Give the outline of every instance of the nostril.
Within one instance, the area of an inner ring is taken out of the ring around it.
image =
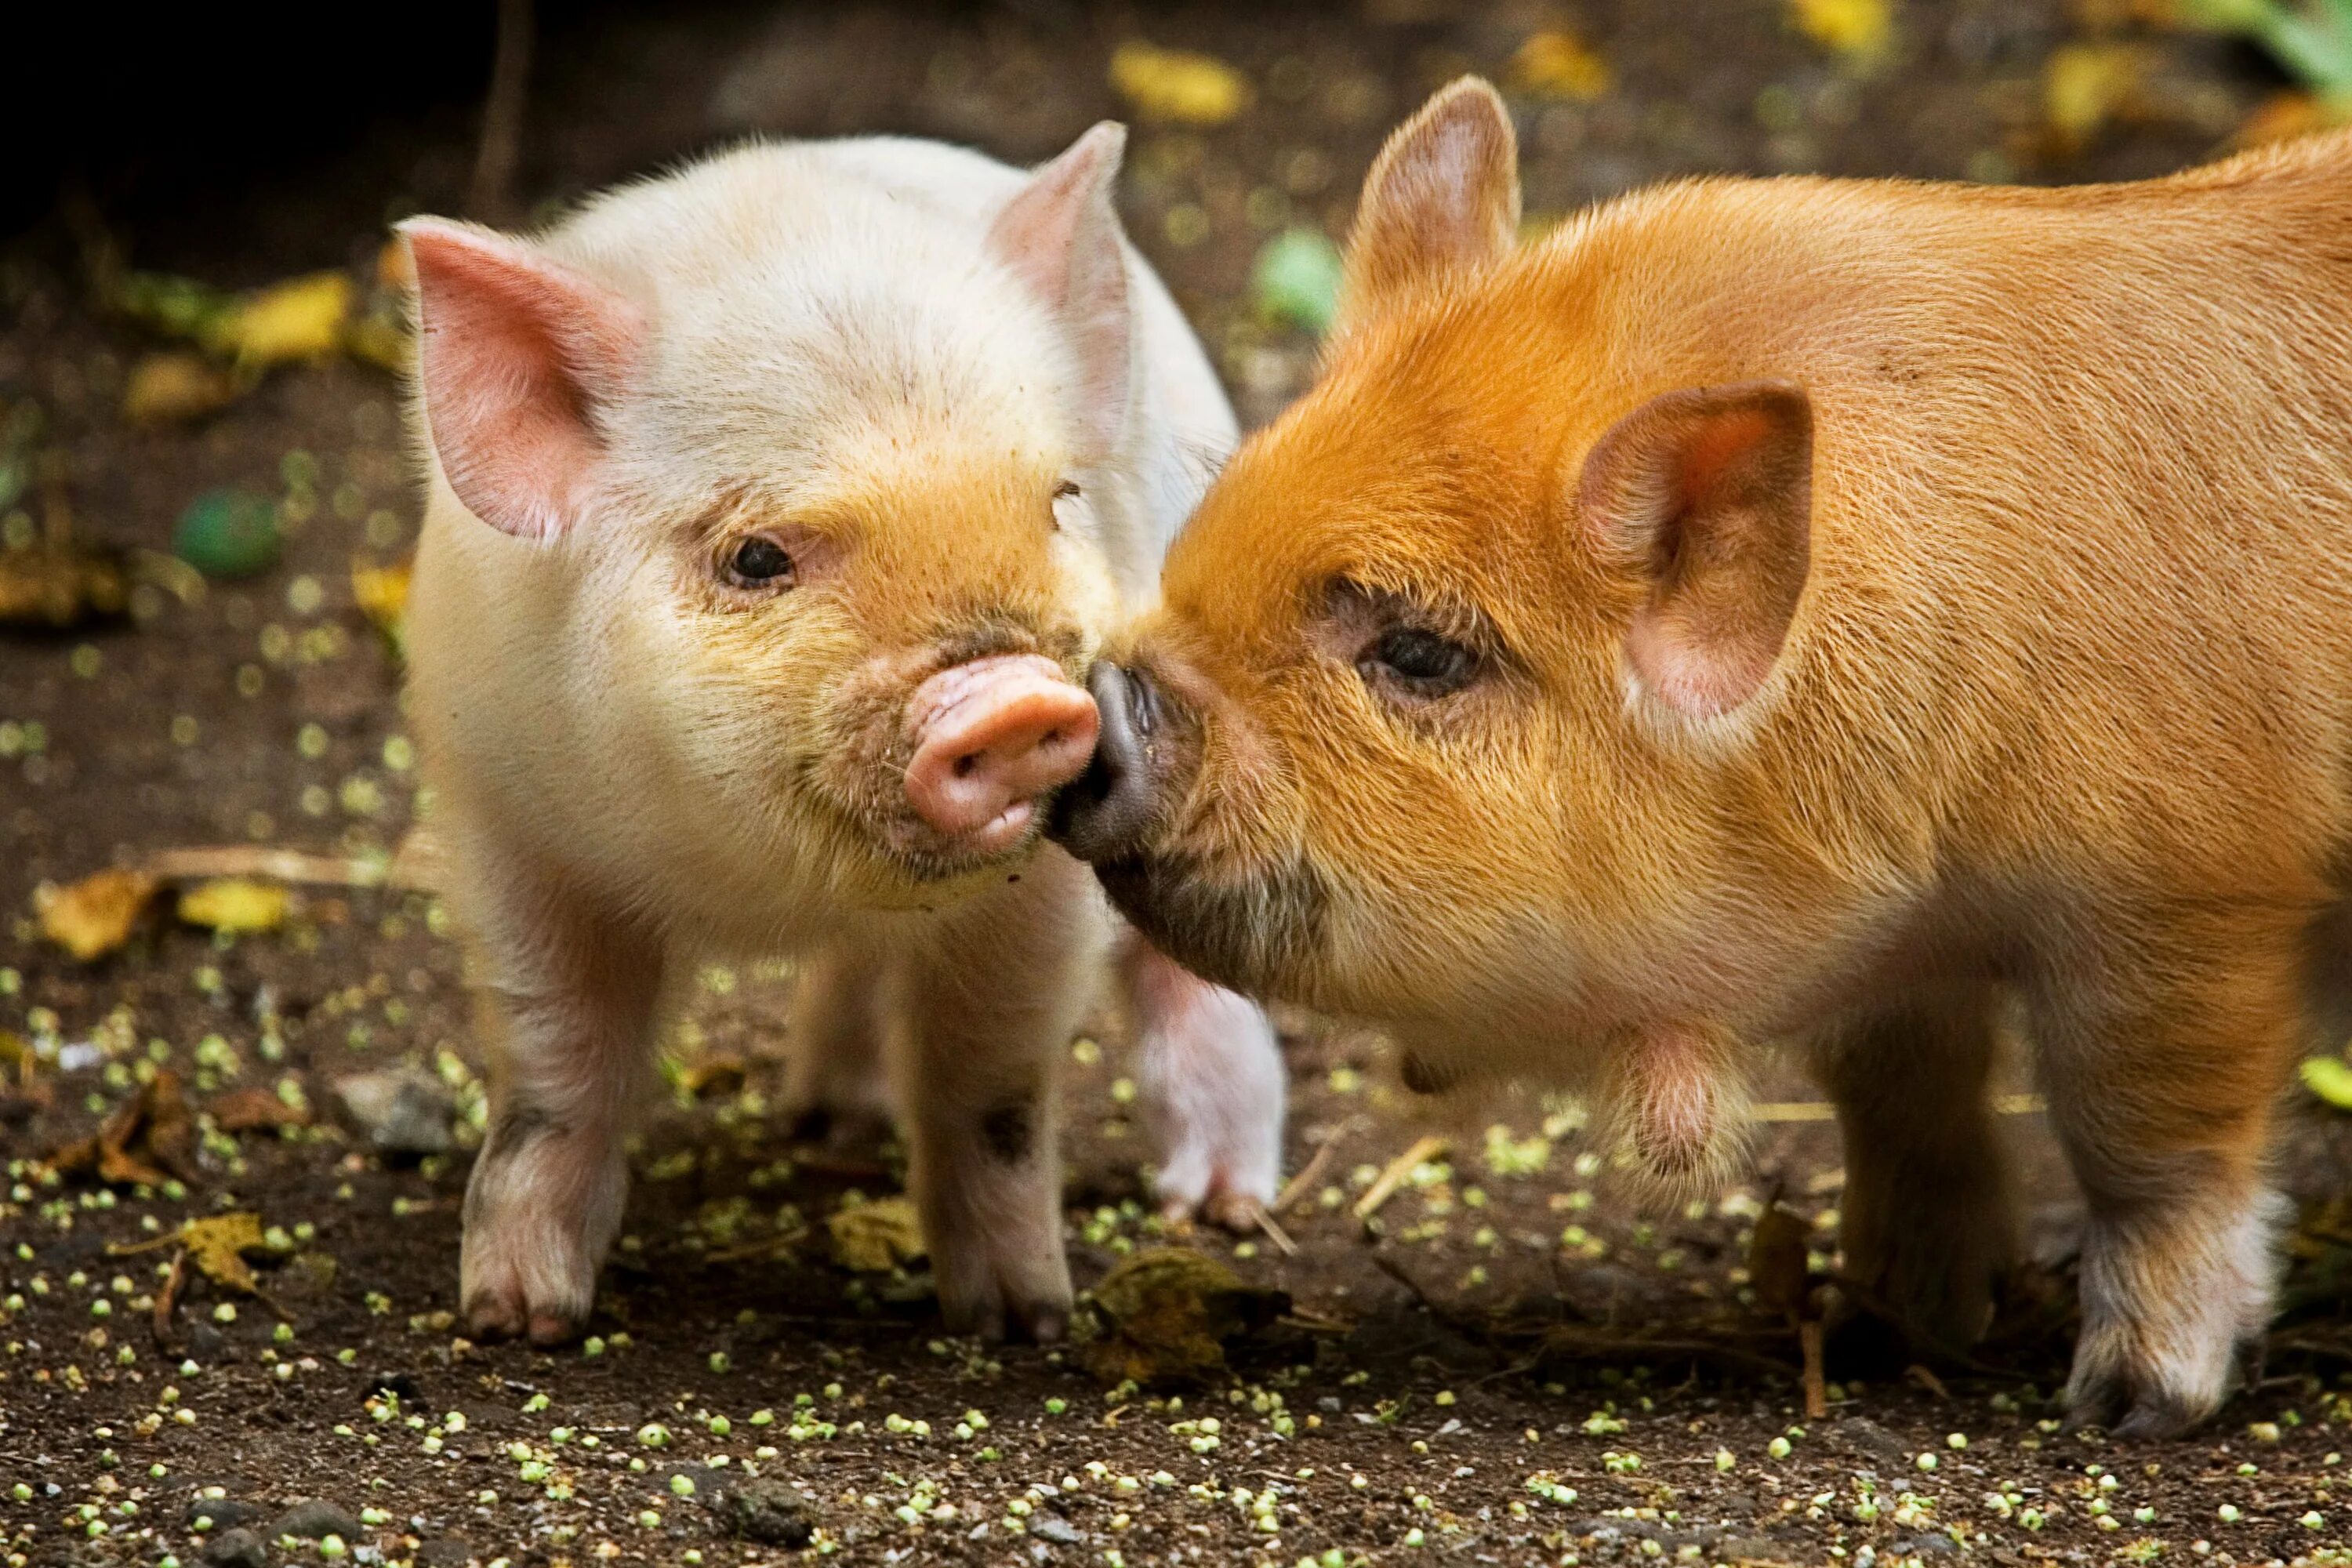
[[[952,764],[952,771],[958,778],[969,778],[979,765],[980,758],[978,753],[967,753],[955,758]]]

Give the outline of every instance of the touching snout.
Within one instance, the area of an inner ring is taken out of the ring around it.
[[[1100,659],[1087,676],[1098,718],[1099,733],[1090,762],[1057,799],[1048,831],[1077,858],[1096,864],[1119,858],[1143,832],[1155,805],[1150,762],[1157,726],[1158,699],[1146,677]]]
[[[1097,701],[1049,659],[1034,655],[992,657],[957,665],[928,679],[916,691],[908,707],[917,743],[905,774],[906,795],[915,813],[929,826],[985,854],[1011,847],[1029,827],[1040,798],[1079,774],[1096,744],[1098,726]]]

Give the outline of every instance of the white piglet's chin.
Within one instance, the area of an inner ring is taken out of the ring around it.
[[[622,1139],[645,1092],[668,981],[715,952],[797,959],[787,1109],[811,1120],[896,1113],[945,1312],[957,1331],[1056,1334],[1071,1302],[1061,1237],[1055,1064],[1105,973],[1119,976],[1134,1011],[1166,1205],[1234,1220],[1274,1195],[1283,1110],[1279,1054],[1265,1015],[1118,932],[1089,875],[1039,835],[1046,803],[1087,762],[1097,722],[1085,672],[1106,631],[1154,591],[1161,552],[1236,437],[1208,363],[1159,280],[1121,238],[1110,199],[1124,133],[1105,124],[1030,174],[939,143],[884,139],[751,146],[601,197],[546,233],[520,237],[429,218],[403,226],[416,269],[421,349],[415,419],[430,489],[409,613],[412,709],[455,906],[481,992],[493,1089],[488,1131],[466,1197],[462,1301],[473,1331],[556,1340],[580,1330],[626,1196]]]

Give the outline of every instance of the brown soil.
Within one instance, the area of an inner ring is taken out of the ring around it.
[[[1832,1265],[1840,1175],[1833,1133],[1817,1122],[1769,1125],[1746,1188],[1679,1215],[1642,1216],[1613,1196],[1575,1136],[1531,1100],[1448,1117],[1453,1154],[1419,1171],[1368,1226],[1349,1211],[1370,1175],[1433,1126],[1357,1035],[1297,1021],[1291,1166],[1338,1136],[1325,1181],[1282,1220],[1299,1248],[1160,1229],[1143,1215],[1120,1052],[1074,1047],[1069,1241],[1082,1284],[1135,1247],[1178,1239],[1293,1295],[1294,1314],[1235,1343],[1232,1375],[1175,1392],[1104,1390],[1069,1353],[943,1340],[919,1274],[855,1276],[827,1261],[822,1221],[851,1194],[895,1191],[896,1155],[845,1161],[795,1145],[766,1112],[783,1039],[778,976],[709,972],[680,1057],[741,1056],[748,1078],[677,1093],[649,1118],[624,1245],[604,1278],[593,1353],[468,1345],[450,1321],[466,1156],[380,1160],[332,1125],[207,1137],[185,1186],[157,1190],[44,1175],[41,1162],[168,1065],[197,1103],[232,1087],[286,1088],[321,1108],[342,1074],[411,1060],[478,1094],[456,955],[424,895],[312,890],[282,931],[226,941],[157,919],[111,958],[78,964],[37,935],[34,890],[166,846],[258,841],[346,854],[388,850],[415,810],[394,663],[352,602],[351,568],[404,556],[416,514],[388,379],[342,362],[279,374],[208,425],[140,432],[115,412],[125,369],[152,342],[89,309],[71,233],[92,233],[87,207],[0,247],[0,413],[37,407],[84,532],[118,547],[162,551],[187,499],[215,484],[262,489],[310,514],[268,576],[180,598],[151,584],[126,625],[0,642],[0,1028],[34,1043],[47,1096],[0,1096],[0,1555],[9,1563],[198,1562],[242,1521],[266,1562],[325,1560],[317,1542],[266,1540],[292,1503],[318,1497],[346,1511],[355,1561],[862,1563],[1715,1562],[2345,1560],[2348,1250],[2324,1211],[2304,1230],[2268,1378],[2191,1440],[2128,1446],[2055,1430],[2069,1331],[2063,1266],[2023,1279],[1990,1346],[1971,1364],[1833,1363],[1827,1419],[1801,1418],[1793,1335],[1750,1306],[1744,1262],[1759,1200],[1785,1192]],[[1266,417],[1308,374],[1309,346],[1251,315],[1246,269],[1267,226],[1301,218],[1339,229],[1379,136],[1431,87],[1465,68],[1499,73],[1547,6],[1370,0],[1360,7],[1091,7],[1039,1],[998,8],[799,7],[582,22],[549,41],[521,167],[526,195],[558,200],[744,132],[909,131],[1037,158],[1120,106],[1104,83],[1108,50],[1126,36],[1217,52],[1260,85],[1257,107],[1228,128],[1138,136],[1126,216],[1219,354],[1250,416]],[[1778,5],[1588,0],[1573,16],[1616,75],[1600,102],[1524,105],[1529,211],[1549,215],[1650,179],[1711,169],[2077,179],[2150,174],[2205,156],[2272,87],[2251,58],[2205,40],[2128,30],[2149,61],[2127,118],[2068,153],[2039,129],[2042,64],[2115,5],[1908,3],[1894,58],[1856,76],[1787,27]],[[242,286],[320,265],[369,265],[384,216],[456,206],[471,158],[465,114],[387,115],[327,165],[99,210],[140,264]],[[110,1251],[229,1209],[285,1231],[252,1297],[192,1276],[167,1325],[153,1322],[173,1250]],[[2288,1171],[2314,1202],[2351,1190],[2341,1131],[2310,1123]],[[758,1494],[768,1523],[814,1529],[805,1549],[747,1537],[735,1497]],[[2027,1169],[2051,1169],[2038,1116],[2010,1117]]]

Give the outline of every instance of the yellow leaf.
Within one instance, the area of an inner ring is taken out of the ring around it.
[[[2070,146],[2078,146],[2088,140],[2129,102],[2137,90],[2145,68],[2145,56],[2133,46],[2114,44],[2073,44],[2054,50],[2044,66],[2042,87],[2044,116],[2051,128]]]
[[[195,420],[227,406],[243,390],[237,379],[195,353],[179,352],[150,353],[134,365],[127,378],[122,398],[123,416],[133,424],[152,425]]]
[[[215,879],[182,892],[177,909],[179,919],[187,923],[234,933],[263,932],[276,929],[284,922],[289,898],[283,887],[245,879]]]
[[[2301,1062],[2300,1074],[2304,1084],[2315,1096],[2337,1110],[2352,1111],[2352,1066],[2340,1057],[2312,1057]]]
[[[116,950],[127,941],[156,888],[154,879],[135,872],[110,868],[64,889],[47,888],[36,895],[37,911],[43,934],[79,960],[89,962]]]
[[[1120,44],[1110,58],[1109,83],[1145,118],[1204,127],[1222,125],[1238,117],[1249,105],[1253,95],[1248,81],[1238,70],[1214,57],[1195,52],[1162,49],[1139,40]]]
[[[1612,86],[1612,75],[1605,60],[1572,35],[1563,31],[1543,31],[1529,35],[1515,54],[1509,68],[1509,82],[1519,90],[1588,102],[1605,95]]]
[[[243,1253],[269,1250],[258,1213],[237,1211],[186,1221],[175,1233],[145,1242],[109,1245],[110,1255],[122,1256],[173,1245],[184,1247],[199,1268],[213,1281],[252,1294],[258,1294],[258,1280],[242,1257]]]
[[[900,1195],[835,1211],[826,1221],[836,1262],[857,1273],[886,1273],[925,1254],[926,1248],[912,1200]]]
[[[1087,1348],[1087,1367],[1105,1383],[1162,1384],[1212,1376],[1225,1369],[1225,1342],[1263,1329],[1290,1309],[1289,1298],[1284,1292],[1251,1287],[1219,1259],[1184,1248],[1159,1247],[1134,1253],[1115,1266],[1089,1293],[1096,1315],[1106,1331]]]
[[[1893,0],[1790,0],[1791,19],[1801,31],[1825,47],[1853,58],[1872,58],[1882,52],[1893,37]]]
[[[344,331],[343,346],[352,357],[395,374],[405,374],[412,366],[412,337],[404,322],[389,314],[373,310],[352,319]]]
[[[2284,90],[2268,97],[2251,112],[2230,141],[2232,149],[2243,149],[2292,140],[2343,124],[2352,112],[2352,106],[2302,91]]]
[[[350,575],[354,599],[361,610],[382,635],[396,643],[401,631],[413,572],[412,563],[404,562],[386,567],[354,566]]]
[[[289,362],[315,359],[334,353],[341,347],[344,324],[351,312],[354,289],[349,277],[337,270],[288,279],[250,297],[215,324],[207,335],[207,346],[251,370]]]

